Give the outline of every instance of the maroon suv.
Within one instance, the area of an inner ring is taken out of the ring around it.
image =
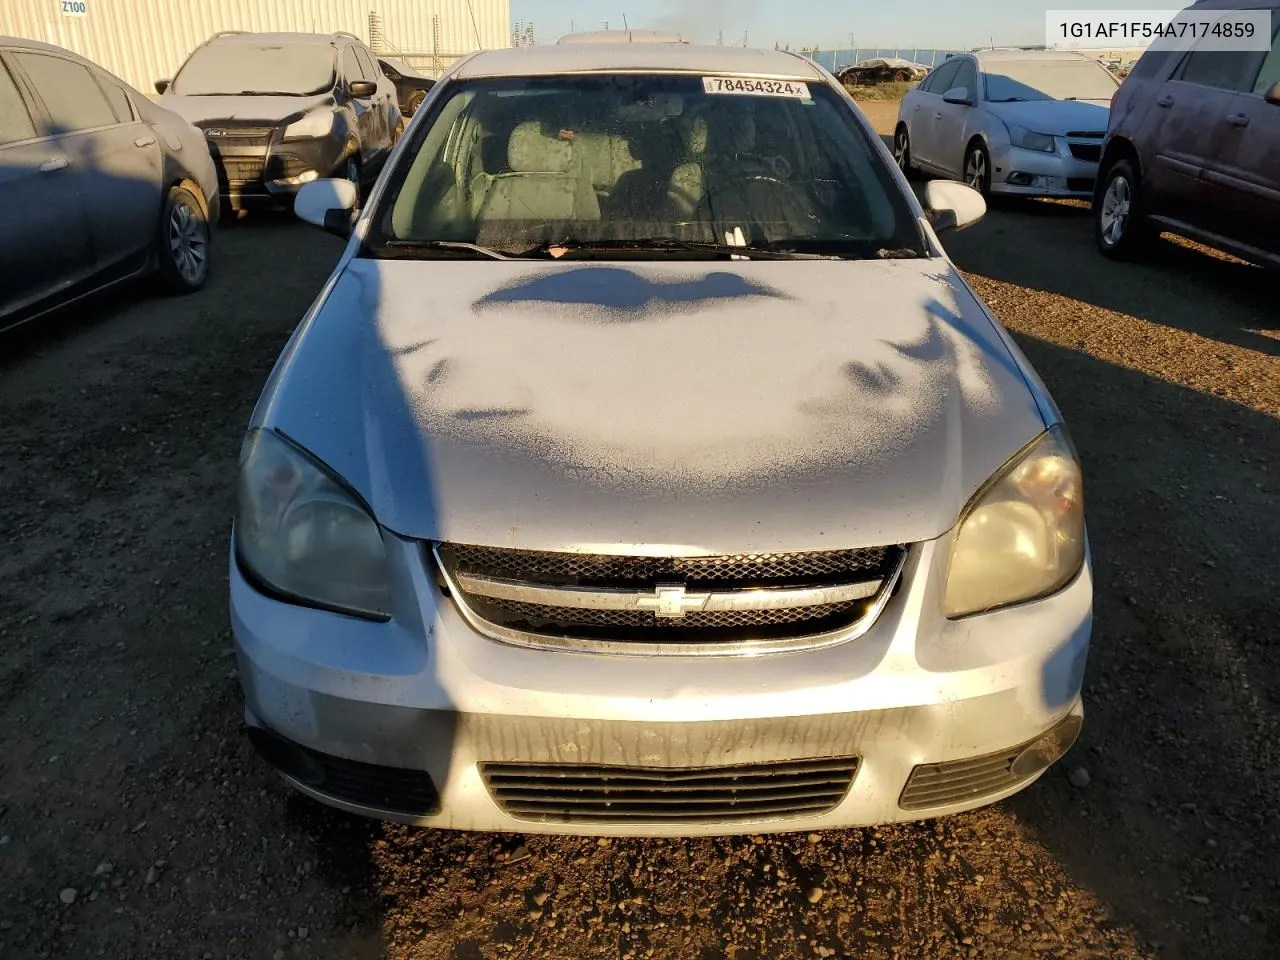
[[[1186,52],[1150,51],[1142,57],[1113,100],[1093,206],[1097,245],[1104,256],[1119,259],[1135,256],[1147,241],[1162,231],[1172,232],[1261,264],[1280,267],[1280,0],[1209,0],[1195,4],[1195,10],[1271,10],[1272,40],[1270,52],[1219,52],[1197,49]]]

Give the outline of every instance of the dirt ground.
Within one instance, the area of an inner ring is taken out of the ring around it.
[[[238,442],[264,377],[340,251],[338,241],[287,220],[254,220],[219,235],[213,284],[199,297],[173,301],[136,286],[0,342],[0,958],[378,958],[687,958],[721,960],[812,958],[1275,958],[1280,940],[1280,682],[1277,541],[1280,537],[1280,336],[1274,276],[1188,246],[1167,243],[1148,264],[1116,266],[1095,256],[1086,210],[1069,204],[1033,203],[995,209],[982,224],[947,240],[952,256],[1016,337],[1059,401],[1086,465],[1097,588],[1097,625],[1087,684],[1086,732],[1068,760],[1025,793],[991,808],[929,824],[729,840],[616,841],[454,834],[390,827],[342,816],[290,794],[253,755],[240,730],[241,707],[225,608],[225,567]],[[867,105],[887,133],[895,105]]]

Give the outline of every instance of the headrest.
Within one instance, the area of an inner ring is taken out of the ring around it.
[[[508,162],[512,172],[545,173],[564,173],[571,169],[573,156],[571,142],[544,134],[541,123],[537,121],[527,121],[518,125],[511,134],[508,145]]]
[[[700,115],[695,117],[686,125],[685,134],[685,144],[687,156],[692,159],[701,159],[706,152],[708,139],[708,126],[705,117]]]

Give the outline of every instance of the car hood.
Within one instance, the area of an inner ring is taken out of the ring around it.
[[[277,428],[314,454],[359,491],[384,526],[406,537],[535,549],[715,553],[826,549],[934,539],[951,527],[973,491],[1045,426],[1025,376],[981,306],[945,261],[644,262],[621,265],[475,261],[382,261],[355,259],[335,278],[326,299],[285,349],[254,416],[255,424]]]
[[[320,106],[333,103],[332,98],[328,93],[315,96],[186,96],[166,94],[160,100],[160,105],[197,125],[215,121],[258,121],[266,123],[277,123],[293,118]]]
[[[1050,100],[1040,101],[1004,103],[987,103],[988,109],[1002,120],[1010,121],[1035,132],[1058,136],[1063,136],[1069,133],[1090,132],[1102,135],[1107,129],[1109,117],[1109,103],[1105,101],[1084,101]]]

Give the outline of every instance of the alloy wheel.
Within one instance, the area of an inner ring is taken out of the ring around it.
[[[1115,246],[1122,240],[1128,227],[1132,206],[1132,191],[1128,180],[1121,174],[1111,180],[1104,197],[1100,214],[1100,224],[1102,240],[1109,246]]]
[[[183,200],[173,205],[168,224],[169,247],[173,265],[185,282],[194,285],[199,284],[203,278],[206,263],[208,242],[207,229],[201,217]]]

